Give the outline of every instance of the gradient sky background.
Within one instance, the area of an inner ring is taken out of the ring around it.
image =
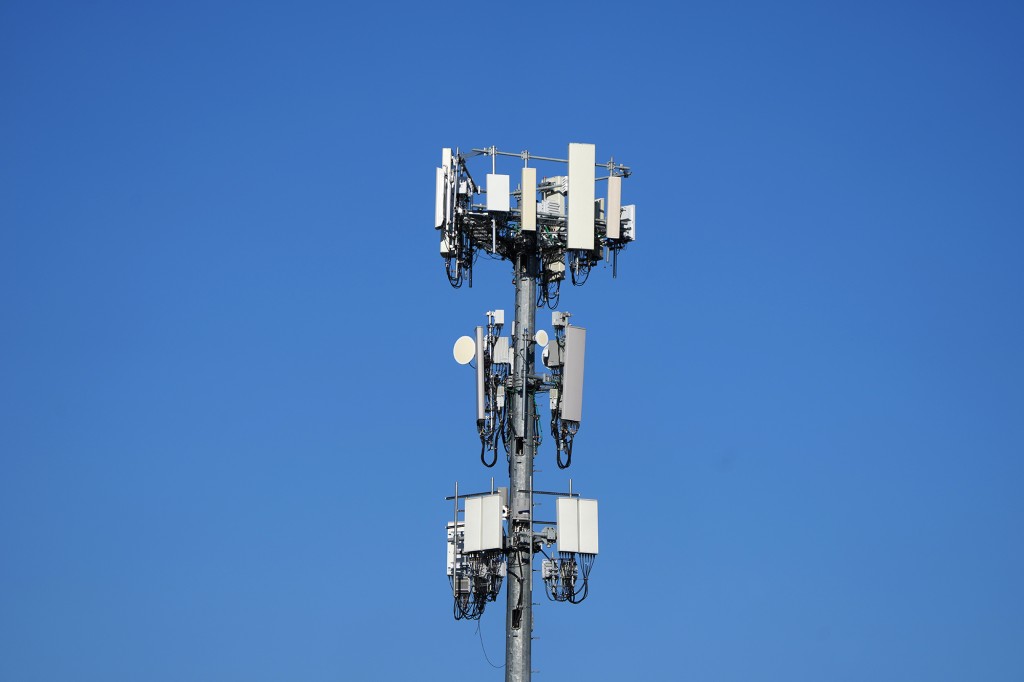
[[[584,141],[636,169],[623,191],[638,207],[639,241],[625,252],[617,281],[600,269],[583,289],[565,288],[561,306],[588,330],[586,409],[571,471],[576,489],[600,500],[602,537],[589,600],[577,607],[542,602],[536,612],[535,679],[1014,681],[1024,679],[1024,15],[1021,3],[461,3],[34,3],[0,4],[0,680],[403,680],[502,679],[483,657],[503,660],[503,601],[475,625],[452,620],[444,562],[445,494],[488,486],[472,421],[472,372],[453,363],[450,346],[493,308],[513,308],[509,266],[481,261],[473,290],[448,287],[432,226],[434,174],[442,146],[488,146],[563,157],[568,141]],[[538,487],[565,487],[548,441],[538,457]]]

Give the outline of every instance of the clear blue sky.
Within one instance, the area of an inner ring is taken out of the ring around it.
[[[452,621],[444,567],[445,497],[457,478],[467,488],[487,486],[472,420],[472,378],[451,360],[451,343],[495,307],[511,308],[510,268],[482,261],[472,290],[449,289],[432,227],[434,169],[443,146],[491,146],[562,157],[569,141],[591,142],[636,170],[623,191],[638,207],[640,241],[626,252],[618,281],[598,270],[585,288],[565,290],[562,306],[589,330],[585,416],[571,470],[576,488],[601,500],[602,542],[590,598],[579,607],[542,603],[536,614],[537,679],[1015,681],[1024,679],[1024,19],[1020,3],[586,3],[508,4],[3,2],[0,21],[0,680],[401,680],[502,679],[485,661],[474,625]],[[502,609],[484,615],[481,638],[493,660],[502,660]],[[566,484],[545,442],[538,481],[553,488]]]

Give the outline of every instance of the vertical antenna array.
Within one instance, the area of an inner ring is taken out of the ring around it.
[[[617,277],[619,253],[635,238],[635,205],[622,205],[622,182],[632,171],[613,160],[597,164],[594,144],[569,143],[567,159],[499,151],[495,146],[463,152],[445,147],[436,176],[435,224],[448,280],[453,287],[472,286],[473,267],[481,255],[512,264],[516,296],[510,336],[503,336],[504,310],[487,311],[485,324],[457,340],[453,352],[457,363],[475,365],[475,420],[481,447],[480,460],[485,467],[495,467],[502,452],[508,465],[509,485],[488,491],[461,494],[456,482],[451,520],[447,525],[447,565],[456,619],[478,619],[506,582],[506,682],[525,682],[531,679],[533,555],[544,554],[540,572],[549,600],[576,604],[587,598],[591,570],[598,551],[597,500],[580,498],[568,480],[568,493],[534,490],[534,460],[542,439],[536,395],[549,394],[550,429],[559,470],[572,465],[573,441],[581,425],[586,329],[569,323],[570,313],[556,310],[566,276],[574,286],[583,286],[595,265],[610,261],[613,277]],[[533,518],[537,494],[557,497],[555,522]],[[498,173],[497,161],[504,156],[522,161],[516,175]],[[553,336],[536,326],[536,310],[550,308]],[[539,178],[533,163],[566,166],[566,172]],[[488,157],[483,188],[476,183],[469,166]],[[604,183],[606,196],[597,197],[598,182]],[[535,366],[539,350],[544,369]]]

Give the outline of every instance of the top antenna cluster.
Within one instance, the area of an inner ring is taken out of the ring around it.
[[[542,263],[538,303],[556,307],[559,289],[568,269],[573,285],[584,284],[593,265],[610,257],[614,278],[617,274],[618,252],[629,242],[635,240],[635,205],[622,205],[622,180],[630,176],[631,168],[611,161],[597,164],[595,144],[569,143],[567,159],[531,155],[528,151],[505,152],[493,147],[472,150],[467,154],[443,148],[442,165],[436,171],[435,227],[440,231],[440,250],[451,285],[458,288],[466,281],[472,286],[472,266],[479,252],[510,261],[525,252],[539,253]],[[497,173],[497,157],[512,157],[522,161],[516,189],[511,189],[512,175]],[[489,156],[491,161],[483,188],[477,183],[468,167],[471,159],[480,161]],[[567,165],[566,171],[539,179],[530,161]],[[606,182],[606,197],[596,197],[596,182]]]

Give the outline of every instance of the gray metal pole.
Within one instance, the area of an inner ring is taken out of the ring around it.
[[[510,545],[508,556],[506,635],[506,682],[529,682],[531,675],[532,602],[533,512],[530,492],[536,446],[534,428],[534,387],[529,385],[529,378],[534,370],[534,342],[536,310],[536,292],[539,262],[533,235],[527,232],[528,241],[514,262],[516,287],[514,357],[513,367],[514,391],[511,402],[513,433],[513,441],[509,470]]]

